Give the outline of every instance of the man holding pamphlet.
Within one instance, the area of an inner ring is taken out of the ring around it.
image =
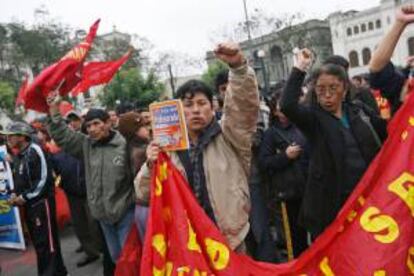
[[[214,221],[228,241],[231,248],[241,252],[245,251],[244,240],[249,230],[249,222],[250,200],[248,184],[248,178],[251,156],[251,142],[256,129],[256,124],[259,105],[258,87],[253,69],[248,66],[239,45],[232,43],[221,43],[215,50],[216,57],[230,66],[229,83],[224,104],[223,116],[220,122],[215,119],[213,107],[213,93],[205,83],[197,80],[191,80],[182,85],[177,92],[177,98],[181,101],[186,125],[179,131],[170,131],[176,139],[167,139],[165,130],[161,135],[157,135],[157,129],[166,126],[157,122],[159,105],[152,107],[154,139],[147,148],[147,163],[142,166],[135,180],[135,186],[138,200],[148,203],[150,188],[150,177],[153,164],[156,160],[160,151],[172,149],[165,141],[172,141],[178,143],[171,153],[171,160],[187,179],[198,202],[203,208],[207,215]],[[169,117],[161,120],[175,121],[179,127],[179,116],[171,116],[174,103],[170,103],[167,112]],[[189,144],[181,138],[186,136],[188,131]],[[175,108],[178,114],[181,109],[179,103]]]

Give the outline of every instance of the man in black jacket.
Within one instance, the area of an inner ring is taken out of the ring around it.
[[[18,149],[18,153],[15,157],[12,165],[13,175],[15,186],[15,194],[12,194],[9,204],[24,207],[26,211],[26,222],[37,256],[38,274],[44,276],[56,276],[67,275],[61,254],[56,221],[53,178],[50,167],[44,153],[40,147],[32,142],[30,137],[32,132],[30,126],[21,122],[15,122],[10,124],[2,134],[7,135],[7,141],[10,148]]]
[[[309,108],[299,105],[302,84],[306,74],[306,70],[312,62],[312,53],[305,48],[297,56],[297,62],[291,73],[284,92],[281,104],[281,110],[304,134],[308,140],[310,147],[309,175],[305,190],[302,210],[303,224],[314,237],[318,236],[334,219],[345,201],[352,192],[354,188],[381,146],[381,141],[386,138],[386,122],[363,104],[359,105],[348,102],[346,95],[349,82],[347,74],[341,66],[329,64],[323,66],[314,74],[315,80],[315,88],[314,101]]]

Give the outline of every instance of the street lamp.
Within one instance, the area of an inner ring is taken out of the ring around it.
[[[263,95],[268,95],[269,91],[269,86],[267,76],[266,65],[265,67],[264,57],[266,56],[266,52],[262,49],[260,49],[257,53],[257,57],[259,58],[262,72],[263,75],[264,89],[263,88],[264,92]]]

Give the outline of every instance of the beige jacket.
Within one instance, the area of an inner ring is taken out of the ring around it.
[[[227,239],[231,248],[235,249],[244,241],[249,229],[250,198],[248,184],[248,178],[251,156],[251,146],[252,138],[256,130],[256,124],[259,107],[259,99],[256,79],[254,71],[246,65],[236,69],[230,69],[229,84],[225,99],[223,116],[220,123],[222,131],[214,140],[209,143],[203,153],[203,161],[208,193],[209,197],[219,229]],[[148,203],[150,183],[150,173],[148,168],[145,164],[138,173],[134,183],[138,200]],[[171,153],[171,160],[185,177],[185,171],[176,153]]]

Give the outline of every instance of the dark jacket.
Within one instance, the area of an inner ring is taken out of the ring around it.
[[[79,197],[86,198],[86,192],[85,173],[83,161],[75,158],[64,151],[60,151],[51,157],[53,164],[53,168],[56,174],[61,177],[61,185],[63,189],[66,193],[70,195]]]
[[[400,100],[402,90],[407,79],[407,75],[400,71],[395,68],[393,64],[390,61],[381,71],[374,73],[370,73],[370,84],[372,88],[380,90],[383,97],[387,98],[391,105],[392,115],[396,112],[401,105],[401,98]]]
[[[54,188],[51,167],[46,156],[41,147],[31,142],[28,147],[14,158],[12,166],[15,190],[17,195],[22,195],[24,200],[29,204],[34,203],[41,199],[54,196]]]
[[[259,168],[266,177],[271,195],[273,201],[275,195],[280,199],[298,198],[302,197],[304,187],[308,161],[306,154],[306,139],[297,127],[292,124],[283,127],[279,122],[274,122],[270,128],[264,133],[264,137],[260,147],[259,156]],[[293,160],[289,159],[286,153],[286,148],[293,143],[301,146],[303,150],[302,154],[297,159]],[[283,182],[290,182],[288,183],[281,183]]]
[[[302,213],[303,225],[314,235],[318,235],[332,222],[345,200],[341,194],[344,186],[345,154],[346,154],[345,141],[342,130],[343,126],[340,120],[314,103],[307,108],[298,104],[301,91],[301,86],[305,77],[305,73],[294,67],[284,91],[281,103],[282,112],[303,132],[309,142],[310,150],[309,170],[307,184],[305,189]],[[351,131],[363,159],[369,164],[381,147],[381,141],[386,138],[386,121],[375,115],[373,111],[363,105],[357,105],[350,103],[344,103],[344,111],[347,115]]]

